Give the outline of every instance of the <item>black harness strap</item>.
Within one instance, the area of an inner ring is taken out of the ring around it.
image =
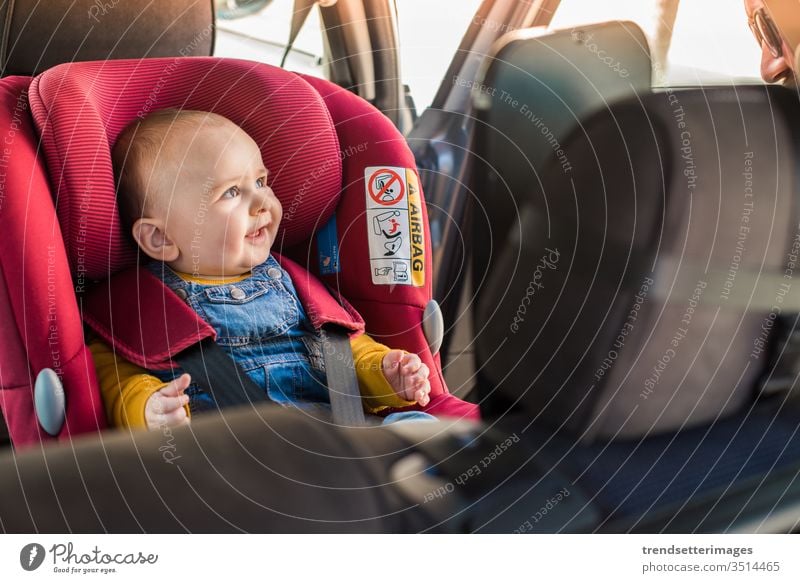
[[[266,392],[253,382],[250,378],[235,362],[213,339],[209,337],[181,352],[176,359],[185,372],[191,375],[192,381],[201,386],[213,399],[219,408],[249,403],[255,403],[268,400]]]
[[[208,393],[219,408],[270,400],[265,390],[258,386],[212,338],[207,338],[183,351],[177,356],[176,361],[192,378],[192,382],[196,383]],[[337,328],[320,329],[328,388],[334,424],[346,426],[362,426],[366,424],[348,334]]]
[[[2,409],[0,409],[0,448],[2,448],[11,445],[10,433],[6,423],[5,424],[4,418],[2,413]]]

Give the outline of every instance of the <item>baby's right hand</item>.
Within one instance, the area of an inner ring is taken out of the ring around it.
[[[190,375],[185,373],[151,395],[146,402],[145,409],[145,418],[148,429],[154,429],[163,426],[175,426],[188,424],[190,420],[184,408],[185,404],[189,402],[189,397],[183,393],[192,381]]]

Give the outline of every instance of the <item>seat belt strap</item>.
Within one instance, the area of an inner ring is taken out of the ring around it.
[[[316,0],[295,0],[293,4],[293,11],[289,39],[280,62],[280,67],[284,68],[288,56],[300,31],[302,28],[310,12],[316,3]]]
[[[366,425],[361,396],[356,375],[351,345],[347,333],[337,327],[327,326],[320,330],[327,381],[334,423],[345,426],[362,426]]]

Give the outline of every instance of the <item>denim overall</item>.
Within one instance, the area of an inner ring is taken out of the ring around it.
[[[330,413],[330,406],[321,341],[311,325],[299,300],[289,275],[271,255],[266,261],[253,269],[250,277],[238,282],[220,285],[206,285],[184,280],[167,266],[159,262],[150,262],[147,267],[217,331],[216,342],[258,386],[265,388],[270,400],[281,405],[297,407],[308,411],[321,410]],[[185,392],[190,399],[189,406],[192,413],[215,408],[211,397],[193,382]],[[402,420],[436,420],[433,416],[420,412],[398,412],[385,416],[383,423]],[[168,371],[148,371],[166,383],[184,373],[179,367]]]

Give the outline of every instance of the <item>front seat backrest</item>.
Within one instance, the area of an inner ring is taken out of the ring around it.
[[[185,56],[209,56],[213,53],[214,35],[214,13],[212,0],[171,0],[167,3],[139,0],[46,0],[8,0],[0,5],[0,75],[35,75],[58,64],[67,62],[150,57]]]
[[[491,264],[490,249],[496,248],[510,229],[520,231],[516,194],[539,181],[543,166],[554,153],[566,174],[574,172],[563,150],[563,141],[588,113],[629,96],[649,93],[651,85],[651,64],[647,40],[639,27],[631,22],[615,21],[560,30],[545,34],[536,29],[514,31],[500,38],[484,64],[484,71],[475,85],[473,101],[478,121],[473,140],[475,189],[480,207],[475,212],[475,240],[483,242],[473,250],[479,265],[486,266]],[[482,268],[472,273],[476,285],[483,277],[486,271]],[[491,221],[487,221],[483,210],[491,205]]]
[[[775,319],[798,309],[787,292],[794,284],[799,235],[800,185],[796,168],[800,152],[800,112],[795,95],[781,87],[746,86],[661,92],[625,100],[586,118],[563,146],[576,172],[565,176],[554,156],[543,174],[540,189],[514,191],[521,206],[522,236],[512,230],[499,250],[486,284],[479,292],[476,315],[478,364],[496,415],[515,403],[542,424],[568,427],[582,434],[605,438],[631,438],[698,425],[740,410],[753,401]]]

